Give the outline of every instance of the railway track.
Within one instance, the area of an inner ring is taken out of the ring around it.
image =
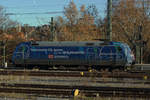
[[[79,94],[79,95],[83,95],[89,97],[101,96],[118,97],[150,97],[150,88],[129,88],[111,87],[107,87],[89,86],[76,86],[58,85],[47,85],[29,84],[9,84],[1,83],[0,86],[0,92],[7,93],[21,93],[32,94],[45,95],[49,95],[62,96],[69,97],[73,96],[75,89],[78,89],[80,91]]]
[[[88,68],[84,67],[49,67],[51,68],[45,67],[29,67],[25,69],[30,70],[35,70],[33,69],[41,70],[54,71],[88,71]],[[11,66],[4,68],[6,67],[1,67],[0,65],[0,68],[7,70],[23,70],[26,68],[22,67],[17,67]]]
[[[22,76],[20,75],[33,76],[37,76],[46,77],[44,76],[51,77],[97,77],[101,78],[99,77],[112,78],[134,78],[143,79],[145,76],[147,80],[148,78],[149,80],[150,74],[150,73],[137,73],[133,72],[135,73],[129,72],[112,72],[114,73],[108,72],[92,72],[84,71],[86,72],[74,71],[39,71],[23,70],[0,70],[0,75],[15,75]]]
[[[38,70],[53,71],[88,71],[89,69],[89,68],[81,66],[79,67],[62,67],[64,66],[60,67],[62,66],[58,67],[49,67],[51,68],[46,67],[42,66],[44,67],[29,67],[25,70],[32,70],[37,69]],[[150,64],[134,64],[136,65],[132,65],[128,71],[134,73],[146,73],[144,72],[150,73]],[[12,65],[11,65],[7,67],[6,68],[1,66],[0,67],[1,69],[8,70],[23,70],[26,68],[22,67],[16,67]],[[122,70],[121,70],[119,71],[124,71]]]
[[[107,97],[133,97],[150,98],[150,90],[149,86],[148,88],[139,87],[137,88],[127,87],[118,87],[118,85],[111,85],[115,87],[107,87],[107,85],[102,86],[98,85],[92,86],[85,86],[82,84],[81,84],[77,86],[67,85],[63,85],[66,83],[65,82],[60,85],[60,84],[50,85],[35,83],[37,84],[29,84],[11,83],[7,83],[3,82],[5,83],[0,83],[0,92],[3,93],[21,93],[37,95],[39,96],[39,95],[43,96],[44,95],[54,96],[69,97],[73,96],[74,92],[75,89],[79,89],[80,91],[79,95],[83,95],[89,97],[94,97],[98,96]],[[139,81],[136,81],[128,82],[121,80],[114,81],[108,80],[109,81],[98,80],[94,80],[94,82],[103,84],[108,83],[119,84],[123,84],[127,83],[128,85],[145,84],[149,85],[150,83],[149,81],[144,81],[143,82],[144,77],[146,80],[149,80],[150,74],[150,73],[144,72],[104,72],[90,71],[92,72],[84,71],[56,71],[50,70],[52,71],[40,70],[23,70],[7,69],[3,69],[1,70],[0,71],[0,75],[5,76],[9,75],[18,76],[28,76],[46,77],[66,77],[64,78],[71,77],[93,77],[97,77],[98,79],[102,77],[107,78],[117,78],[121,79],[124,78],[139,79],[143,79]],[[75,81],[76,80],[71,80],[71,82]],[[65,81],[68,82],[69,82],[69,80]]]
[[[88,71],[89,69],[89,68],[81,66],[77,67],[62,67],[64,66],[60,67],[62,66],[58,67],[51,67],[49,68],[44,66],[42,67],[29,67],[25,69],[29,70],[36,69],[41,70],[56,71]],[[132,65],[130,68],[129,70],[128,68],[128,71],[137,73],[141,72],[140,73],[144,72],[142,73],[147,72],[149,72],[150,74],[150,64],[134,64],[136,65]],[[26,68],[22,67],[16,67],[12,65],[11,65],[7,67],[6,68],[1,66],[0,67],[1,69],[10,70],[23,70]],[[122,71],[124,70],[119,70]]]

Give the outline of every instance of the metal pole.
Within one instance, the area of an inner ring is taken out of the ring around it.
[[[51,29],[52,37],[51,41],[54,41],[54,36],[55,38],[54,34],[54,30],[53,23],[53,17],[51,17],[51,26],[50,24]]]
[[[6,59],[5,50],[6,48],[4,43],[3,50],[3,65],[5,66]]]
[[[143,46],[141,46],[141,61],[140,61],[142,65],[143,63]]]
[[[143,61],[143,42],[142,31],[143,27],[142,26],[138,27],[140,28],[139,31],[140,31],[139,36],[140,34],[140,62],[142,65]]]
[[[140,64],[140,48],[139,43],[136,43],[136,63]]]
[[[138,26],[138,33],[136,39],[137,40],[136,45],[136,61],[138,64],[142,64],[143,62],[143,44],[142,31],[142,26]]]
[[[107,8],[107,22],[108,20],[107,25],[108,23],[107,28],[107,39],[111,41],[112,41],[112,0],[108,0],[107,3],[108,1]]]
[[[1,52],[0,56],[3,58],[3,42],[1,42],[0,48],[0,52]],[[3,59],[1,61],[1,66],[3,66]]]

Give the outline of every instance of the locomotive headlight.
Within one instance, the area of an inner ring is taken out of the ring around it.
[[[135,64],[135,57],[133,53],[134,52],[131,52],[132,64]]]
[[[135,59],[135,57],[132,51],[131,56],[134,61]]]

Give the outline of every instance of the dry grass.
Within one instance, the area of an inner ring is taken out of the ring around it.
[[[9,100],[9,98],[13,99],[15,100],[16,99],[31,100],[36,100],[36,97],[35,96],[31,96],[26,94],[16,93],[0,93],[0,99],[4,98],[8,98],[8,99],[5,100]]]
[[[6,75],[8,76],[4,75],[0,75],[0,83],[5,83],[3,82],[7,83],[16,82],[20,82],[28,80],[30,80],[30,77],[27,75],[16,76],[12,75]]]
[[[67,99],[63,99],[62,97],[62,99],[58,97],[58,100],[149,100],[149,98],[135,98],[134,96],[132,97],[98,97],[100,96],[94,97],[87,97],[83,95],[85,94],[80,94],[80,95],[73,98]],[[13,100],[18,99],[16,100],[20,99],[23,100],[21,99],[26,100],[36,100],[40,97],[37,96],[25,94],[15,93],[0,93],[0,99],[5,99],[6,97],[6,100],[13,99]],[[51,96],[49,96],[46,95],[42,97],[45,98],[47,100],[49,99],[52,100]],[[57,100],[56,98],[55,100]]]
[[[59,77],[38,77],[28,76],[28,73],[25,72],[24,75],[19,76],[9,75],[0,75],[0,83],[7,83],[11,84],[16,83],[22,84],[20,83],[27,84],[41,84],[50,85],[54,84],[59,85],[72,85],[77,86],[77,85],[94,86],[105,86],[116,87],[114,86],[123,87],[142,87],[149,88],[150,86],[150,85],[140,84],[134,85],[136,84],[129,84],[125,83],[121,84],[114,84],[106,83],[109,81],[132,81],[127,79],[128,80],[123,79],[119,80],[117,79],[107,78],[107,76],[105,76],[105,72],[102,78],[99,78],[95,77],[97,73],[96,71],[91,71],[91,77],[87,78],[83,77],[82,76],[77,78],[77,77]],[[68,100],[149,100],[149,98],[131,98],[128,97],[126,98],[107,97],[100,97],[98,96],[94,98],[90,98],[85,96],[84,94],[80,93],[79,96],[73,98]],[[26,100],[35,100],[39,97],[31,96],[27,95],[27,94],[10,93],[8,94],[4,93],[0,93],[0,97],[16,98],[20,98]],[[106,82],[105,84],[103,83],[98,83],[96,82],[97,80]],[[139,81],[137,80],[132,80],[135,81]],[[144,83],[144,80],[143,81]]]
[[[95,74],[96,73],[91,73],[91,77],[66,77],[68,78],[64,77],[42,77],[28,76],[28,73],[24,73],[26,74],[20,76],[8,75],[0,75],[0,83],[7,83],[11,84],[12,83],[16,84],[14,83],[23,84],[21,83],[26,84],[36,84],[51,85],[53,84],[58,85],[67,85],[76,86],[80,85],[89,86],[100,86],[117,87],[131,87],[135,88],[133,87],[140,88],[149,88],[150,86],[149,84],[144,84],[144,82],[146,82],[150,81],[150,80],[138,80],[124,79],[108,78],[98,78],[94,76]],[[126,82],[140,82],[142,83],[136,84],[132,84]],[[127,83],[108,83],[110,82],[125,82]],[[100,82],[96,82],[98,81],[102,81],[102,83]]]
[[[77,96],[79,97],[75,97],[72,99],[70,100],[149,100],[149,98],[135,98],[134,96],[132,97],[89,97],[81,96]]]

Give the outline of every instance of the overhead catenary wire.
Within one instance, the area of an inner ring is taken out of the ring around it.
[[[4,8],[10,9],[14,9],[27,8],[25,9],[30,8],[39,8],[48,7],[52,6],[50,7],[55,7],[57,6],[52,4],[50,5],[51,4],[39,5],[35,4],[37,5],[33,5],[21,6],[9,6],[8,8],[8,6]],[[99,4],[100,6],[104,6],[106,4],[100,3]],[[62,6],[61,4],[60,6]],[[64,6],[65,6],[65,5],[64,4]],[[66,6],[67,6],[67,5],[66,4]]]
[[[4,14],[7,15],[32,15],[45,14],[63,14],[65,12],[63,11],[53,11],[51,12],[28,12],[18,13],[12,12],[11,14],[11,12]],[[104,12],[106,11],[102,11],[100,12]]]
[[[56,11],[52,12],[33,12],[21,13],[6,13],[6,15],[31,15],[34,14],[32,15],[39,14],[55,14],[64,13],[64,11]]]

